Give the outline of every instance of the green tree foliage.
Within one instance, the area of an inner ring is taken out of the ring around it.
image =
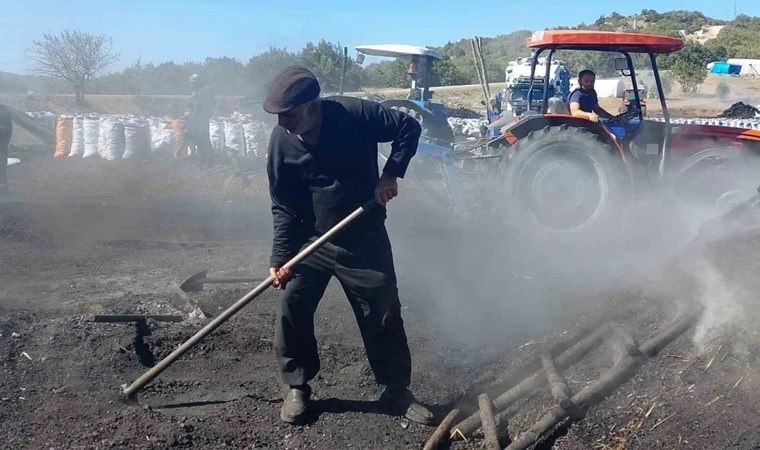
[[[451,57],[445,54],[443,58],[434,65],[432,85],[436,86],[455,85],[468,84],[471,79],[468,74],[462,73],[461,69],[456,65]]]
[[[366,67],[365,72],[366,85],[372,87],[404,88],[409,86],[409,80],[407,76],[407,70],[409,62],[402,59],[395,59],[391,61],[384,61],[370,64]]]
[[[118,72],[91,81],[89,91],[96,93],[152,94],[188,94],[191,89],[187,81],[191,73],[204,74],[218,94],[240,94],[261,97],[275,73],[288,65],[306,66],[317,74],[326,93],[338,92],[343,61],[343,46],[320,39],[297,51],[274,47],[243,62],[227,57],[211,58],[198,62],[136,63]],[[760,18],[741,15],[731,22],[707,17],[702,12],[684,10],[661,12],[651,9],[642,9],[639,14],[627,15],[616,13],[601,15],[594,22],[554,28],[640,32],[681,37],[699,30],[706,25],[726,25],[717,37],[702,45],[690,42],[679,53],[657,56],[658,67],[663,71],[672,71],[673,80],[683,80],[688,86],[698,86],[706,63],[733,58],[760,58]],[[344,91],[354,91],[363,87],[408,87],[410,83],[407,74],[409,59],[388,59],[361,67],[350,58],[344,83]],[[469,37],[434,48],[445,56],[434,68],[433,85],[476,84],[478,80]],[[504,82],[507,64],[516,58],[531,56],[524,43],[531,34],[530,30],[519,30],[508,34],[482,38],[483,50],[489,82]],[[560,51],[554,57],[566,61],[574,74],[585,68],[594,70],[599,77],[620,76],[614,69],[614,59],[622,55],[600,52]],[[654,81],[648,55],[631,54],[639,81],[653,87]],[[53,84],[46,85],[38,80],[9,80],[0,80],[0,90],[23,91],[28,85],[53,92]]]
[[[679,62],[683,62],[695,65],[701,65],[704,69],[707,64],[713,61],[723,60],[726,56],[725,51],[722,47],[708,47],[693,41],[686,41],[681,50],[669,55],[663,55],[658,58],[658,64],[661,69],[666,70],[671,69]]]
[[[716,38],[711,40],[706,43],[706,47],[713,49],[724,49],[726,58],[760,58],[760,37],[760,18],[743,15],[738,15],[734,21],[726,25]]]
[[[663,56],[661,66],[664,69],[669,69],[674,80],[680,84],[682,92],[687,94],[694,95],[698,93],[700,85],[703,83],[707,76],[707,69],[706,67],[709,62],[722,59],[725,54],[722,48],[710,48],[698,43],[691,41],[687,41],[681,50],[671,55]]]
[[[322,90],[326,92],[339,92],[343,63],[344,59],[343,48],[340,44],[334,44],[322,39],[318,44],[309,43],[302,49],[298,56],[298,62],[303,66],[311,70],[319,80]],[[356,65],[354,59],[349,56],[344,84],[344,91],[357,91],[363,83],[364,74],[360,67]]]

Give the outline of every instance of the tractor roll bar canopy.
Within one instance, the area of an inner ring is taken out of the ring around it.
[[[539,30],[526,39],[526,47],[531,48],[553,48],[571,50],[580,50],[637,53],[666,54],[675,52],[681,49],[683,45],[683,39],[674,37],[637,33],[613,32],[590,30]]]
[[[535,72],[539,55],[545,51],[549,50],[546,66],[546,73],[543,80],[544,88],[544,95],[542,109],[542,113],[546,114],[548,95],[549,67],[553,54],[558,50],[577,50],[586,51],[617,52],[623,54],[627,62],[633,87],[638,85],[630,53],[643,53],[649,56],[661,104],[665,127],[665,134],[659,171],[660,177],[664,179],[667,175],[670,157],[669,144],[671,130],[670,117],[665,98],[661,78],[657,68],[656,55],[673,53],[681,49],[684,43],[682,39],[674,37],[637,33],[611,32],[592,30],[539,30],[526,39],[526,46],[534,50],[531,71],[531,82],[528,92],[528,103],[531,104],[533,87],[535,80]],[[634,90],[636,101],[640,102],[638,90]]]
[[[395,57],[410,56],[421,56],[430,57],[437,60],[442,59],[442,55],[438,52],[429,48],[403,44],[380,44],[376,45],[364,45],[356,46],[355,50],[366,55],[375,56]]]

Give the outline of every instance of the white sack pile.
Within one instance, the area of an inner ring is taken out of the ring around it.
[[[73,116],[71,134],[66,139],[72,143],[68,156],[79,158],[99,157],[110,161],[124,159],[144,159],[151,156],[175,157],[180,140],[185,138],[181,121],[155,117],[142,117],[131,115],[102,115],[93,113]],[[254,120],[252,116],[235,113],[230,117],[215,117],[210,120],[209,131],[213,153],[229,152],[243,157],[254,158],[265,158],[267,145],[272,129],[264,123]],[[41,122],[51,119],[55,125],[56,115],[45,112],[26,112],[29,116]],[[179,154],[190,154],[188,148]]]

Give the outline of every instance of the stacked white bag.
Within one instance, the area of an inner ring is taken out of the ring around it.
[[[260,137],[260,126],[258,123],[248,121],[243,123],[243,128],[246,146],[246,156],[250,158],[259,157],[261,152],[260,146],[258,140]]]
[[[150,127],[147,121],[140,119],[131,119],[124,122],[125,149],[123,156],[124,159],[138,159],[145,158],[150,153],[151,141]]]
[[[73,122],[72,141],[71,150],[68,156],[71,157],[82,157],[85,149],[84,144],[84,117],[81,115],[77,115],[73,117]]]
[[[176,137],[172,130],[170,121],[156,118],[152,118],[150,121],[151,148],[153,153],[162,153],[173,158],[176,147]]]
[[[225,137],[225,131],[224,120],[221,118],[216,118],[209,121],[209,129],[210,139],[213,151],[213,153],[218,154],[224,151],[224,148],[226,144]]]
[[[231,149],[235,153],[242,156],[246,155],[246,145],[243,124],[239,122],[233,116],[233,120],[227,121],[224,122],[224,132],[225,146]]]
[[[100,122],[99,116],[95,114],[91,114],[83,118],[83,142],[84,148],[83,157],[85,158],[99,156],[99,150]]]
[[[102,158],[110,161],[122,158],[125,148],[125,142],[124,127],[117,117],[111,116],[101,117],[99,148],[99,153]]]

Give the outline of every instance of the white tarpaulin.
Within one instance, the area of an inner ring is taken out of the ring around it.
[[[597,79],[594,88],[597,94],[598,98],[621,98],[624,96],[625,88],[625,82],[621,79]]]
[[[725,61],[729,64],[739,65],[741,66],[740,75],[749,75],[760,76],[760,59],[748,59],[730,58]]]
[[[84,153],[84,116],[78,115],[73,117],[73,124],[72,139],[71,150],[68,156],[73,157],[81,157]]]
[[[98,115],[89,115],[84,118],[83,123],[83,133],[84,149],[83,158],[99,156],[99,137],[100,121]]]
[[[51,129],[55,129],[56,120],[56,116],[54,113],[46,111],[34,111],[30,112],[26,112],[26,114],[36,121]]]

